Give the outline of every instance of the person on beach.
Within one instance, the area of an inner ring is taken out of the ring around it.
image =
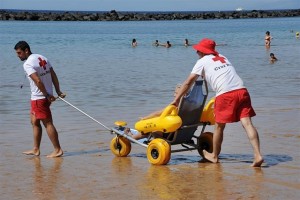
[[[226,124],[241,121],[242,124],[247,134],[254,151],[254,160],[251,166],[256,167],[260,167],[264,160],[260,152],[260,145],[258,132],[252,123],[251,118],[256,115],[254,109],[252,108],[250,96],[242,80],[238,75],[233,66],[226,57],[218,53],[215,49],[216,44],[213,40],[205,38],[195,45],[192,45],[200,59],[196,63],[187,79],[183,83],[176,96],[171,104],[178,106],[181,98],[188,91],[199,76],[203,77],[210,85],[216,93],[216,97],[214,107],[215,121],[216,121],[214,134],[213,135],[213,150],[212,154],[203,149],[204,157],[209,161],[215,163],[219,161],[218,157],[221,151],[221,147],[223,139],[223,134]]]
[[[270,63],[272,64],[278,60],[275,56],[274,53],[270,53]]]
[[[267,31],[265,37],[265,44],[266,48],[270,48],[271,40],[272,38],[269,31]]]
[[[19,57],[21,61],[25,61],[23,65],[24,71],[28,78],[30,83],[31,95],[31,105],[30,116],[33,129],[33,136],[34,140],[33,149],[28,151],[22,152],[27,155],[31,155],[40,156],[40,146],[42,135],[42,131],[41,122],[42,122],[47,132],[49,138],[53,144],[54,150],[51,154],[46,156],[50,158],[59,157],[63,155],[63,151],[60,145],[58,134],[55,127],[53,123],[52,116],[50,108],[51,102],[55,101],[56,98],[53,95],[53,91],[52,84],[54,85],[56,92],[60,97],[64,98],[66,96],[61,92],[58,78],[52,66],[47,58],[41,55],[32,53],[29,44],[25,41],[19,41],[14,48],[18,57]]]
[[[132,44],[132,47],[136,47],[137,46],[137,42],[135,38],[132,40],[131,46]]]

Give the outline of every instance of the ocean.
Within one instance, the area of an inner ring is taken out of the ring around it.
[[[231,61],[250,93],[253,106],[258,115],[252,119],[260,135],[262,152],[266,157],[266,162],[270,166],[291,162],[288,167],[295,173],[284,181],[288,182],[292,180],[299,188],[299,160],[300,120],[300,39],[296,39],[295,33],[300,31],[300,17],[288,18],[181,21],[137,21],[115,22],[48,22],[26,21],[0,21],[0,96],[1,100],[0,109],[0,142],[1,156],[0,160],[1,180],[8,174],[15,174],[9,170],[18,171],[18,166],[10,168],[13,163],[22,163],[24,156],[20,154],[23,150],[30,149],[32,144],[32,130],[29,117],[30,90],[28,80],[24,78],[23,64],[15,54],[14,45],[22,39],[30,44],[32,52],[42,54],[49,59],[59,78],[61,90],[67,94],[66,100],[109,127],[114,127],[114,121],[125,120],[131,128],[140,117],[164,107],[173,100],[173,91],[176,85],[184,81],[191,71],[198,58],[196,53],[191,46],[187,47],[183,45],[185,37],[193,45],[203,38],[213,38],[218,45],[217,50]],[[75,155],[84,161],[82,157],[100,153],[107,159],[115,157],[107,150],[112,135],[101,126],[58,99],[51,106],[55,125],[59,133],[60,141],[66,155],[64,165],[69,156]],[[225,130],[223,153],[225,161],[237,152],[251,155],[251,149],[240,123],[229,125]],[[52,151],[51,144],[44,131],[41,148],[44,153]],[[264,45],[265,31],[270,31],[272,37],[271,48],[267,50]],[[156,47],[151,44],[157,39],[162,44],[169,40],[172,48]],[[279,59],[276,63],[270,65],[269,58],[271,52]],[[7,197],[12,197],[5,191],[8,187],[2,185],[2,194]],[[133,49],[130,43],[134,37],[139,45]],[[181,158],[175,159],[169,163],[175,165],[181,162]],[[214,92],[209,89],[209,98],[214,97]],[[24,197],[32,198],[30,192]],[[15,187],[20,187],[15,183],[10,183]],[[213,132],[213,126],[207,129]],[[190,162],[196,162],[193,156]],[[96,170],[94,165],[90,170]],[[19,191],[20,196],[25,195]],[[82,154],[77,152],[87,152]]]
[[[165,106],[173,99],[172,93],[176,84],[182,82],[187,77],[198,57],[192,47],[184,47],[183,42],[186,37],[192,45],[205,37],[214,39],[218,45],[217,50],[229,58],[242,78],[252,97],[254,106],[258,112],[258,116],[280,108],[292,111],[286,117],[294,119],[299,113],[299,46],[300,40],[295,39],[295,32],[300,31],[299,23],[300,18],[274,18],[267,19],[215,20],[191,21],[90,22],[24,22],[16,21],[10,22],[4,21],[0,22],[1,63],[2,68],[1,79],[1,116],[2,130],[8,131],[7,125],[18,121],[22,123],[27,120],[29,92],[28,80],[25,80],[21,62],[16,56],[13,48],[18,41],[25,40],[31,45],[32,51],[46,56],[51,62],[58,75],[62,90],[68,95],[67,100],[109,125],[115,120],[122,119],[132,124],[140,117],[147,113]],[[61,102],[53,104],[55,118],[67,118],[68,126],[73,126],[72,121],[85,119],[77,111],[73,114],[73,110]],[[264,46],[264,34],[268,29],[273,37],[271,50],[266,50]],[[151,46],[156,39],[162,44],[169,40],[173,46],[169,49]],[[269,55],[272,51],[280,61],[274,64],[269,64]],[[132,48],[130,44],[133,37],[138,41],[138,47]],[[295,124],[295,130],[300,129],[295,120],[288,121]],[[297,104],[298,112],[292,112]],[[22,90],[20,84],[25,84]],[[210,95],[215,95],[211,90]]]

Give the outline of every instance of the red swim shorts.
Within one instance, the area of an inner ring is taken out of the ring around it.
[[[214,106],[215,118],[216,122],[221,123],[227,123],[236,122],[240,121],[241,118],[248,117],[252,117],[256,115],[256,114],[251,104],[251,99],[247,89],[243,88],[243,89],[234,90],[229,92],[227,92],[216,97]]]
[[[47,119],[52,117],[51,111],[50,108],[51,103],[46,99],[41,99],[37,100],[31,100],[31,108],[30,113],[36,117],[36,119]]]

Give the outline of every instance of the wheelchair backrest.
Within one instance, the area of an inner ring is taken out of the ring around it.
[[[205,105],[206,100],[208,93],[207,85],[205,80],[197,80],[192,88],[188,94],[183,97],[182,96],[181,102],[179,106],[178,115],[181,117],[182,121],[182,125],[180,129],[175,132],[173,138],[168,141],[172,144],[178,144],[186,142],[190,140],[194,134],[194,133],[197,129],[197,124],[201,123],[200,122],[200,118]],[[187,126],[192,126],[190,127],[185,127]],[[194,126],[191,125],[196,125]]]

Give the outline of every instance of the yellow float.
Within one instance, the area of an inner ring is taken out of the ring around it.
[[[153,132],[162,132],[167,133],[174,132],[179,128],[180,128],[182,124],[182,120],[181,119],[178,115],[177,107],[173,105],[168,105],[164,110],[160,116],[149,119],[142,120],[138,121],[135,125],[135,129],[143,134],[145,134]]]
[[[208,122],[211,124],[209,125],[214,125],[215,123],[214,108],[215,98],[212,98],[207,104],[203,110],[202,113],[200,121],[201,122],[206,123],[204,122]]]

